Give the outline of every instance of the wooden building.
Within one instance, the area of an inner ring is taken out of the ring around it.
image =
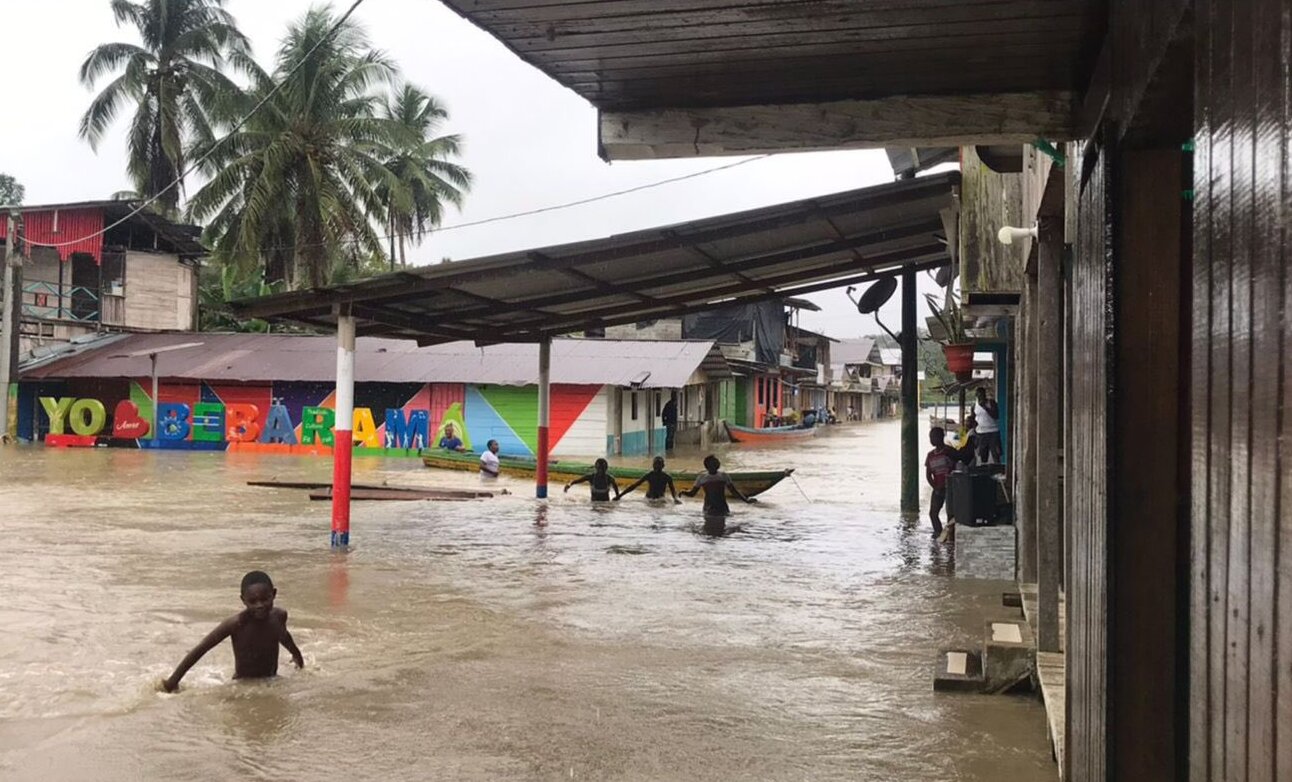
[[[611,160],[870,147],[920,149],[1013,147],[1022,166],[1016,212],[982,209],[983,223],[959,222],[983,253],[993,253],[991,227],[1038,228],[1017,247],[1025,271],[1011,300],[988,301],[1016,330],[1001,367],[1021,370],[1016,386],[1024,417],[1017,478],[1030,484],[1028,552],[1040,595],[1038,638],[1044,648],[1066,644],[1066,712],[1058,728],[1067,780],[1292,780],[1292,709],[1292,457],[1290,217],[1292,112],[1288,73],[1292,10],[1288,0],[1171,0],[869,3],[684,0],[602,3],[447,0],[449,5],[599,108],[599,154]],[[1067,598],[1065,628],[1057,625],[1060,587]],[[1062,167],[1032,144],[1065,153]],[[980,192],[967,182],[962,203]]]
[[[198,261],[207,253],[198,240],[199,228],[176,223],[147,210],[136,213],[138,201],[102,201],[21,207],[24,262],[16,289],[20,292],[19,325],[19,355],[38,347],[65,343],[75,338],[107,331],[179,331],[195,329],[198,323]],[[7,243],[7,222],[0,218],[0,240]]]

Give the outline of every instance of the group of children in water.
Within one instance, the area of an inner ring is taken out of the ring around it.
[[[184,657],[170,677],[158,683],[158,689],[165,692],[175,692],[186,673],[208,652],[227,638],[231,639],[235,663],[234,679],[269,678],[277,675],[280,645],[288,652],[297,668],[304,668],[304,659],[287,628],[287,611],[273,605],[278,593],[269,576],[261,571],[251,571],[243,577],[239,593],[245,609],[221,622]],[[616,501],[645,483],[647,500],[664,500],[666,490],[675,502],[681,502],[672,477],[665,472],[665,459],[656,456],[652,471],[620,491],[605,459],[598,459],[594,464],[594,471],[566,484],[565,492],[578,483],[589,483],[593,502]],[[692,497],[704,492],[705,534],[720,534],[730,510],[727,500],[728,493],[747,503],[756,503],[756,499],[744,495],[728,475],[720,470],[720,461],[710,454],[703,461],[706,472],[698,476],[693,487],[680,493]]]
[[[608,463],[604,458],[594,461],[594,471],[566,483],[563,491],[568,492],[576,484],[589,483],[592,502],[604,502],[617,501],[623,496],[632,492],[643,484],[647,485],[646,500],[663,500],[667,489],[675,503],[680,503],[679,494],[672,478],[665,470],[665,458],[657,456],[653,461],[652,470],[622,490],[609,471]],[[685,496],[693,497],[704,491],[704,516],[725,516],[731,512],[726,498],[729,493],[747,503],[756,503],[756,499],[744,495],[728,475],[720,470],[720,462],[715,455],[708,455],[703,462],[706,472],[698,476],[692,488],[680,493]]]

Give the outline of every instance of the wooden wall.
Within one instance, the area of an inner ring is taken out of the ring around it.
[[[1292,376],[1292,276],[1287,269],[1292,251],[1292,155],[1288,61],[1292,38],[1292,11],[1287,0],[1254,0],[1244,3],[1199,0],[1195,7],[1195,192],[1192,427],[1192,548],[1190,780],[1292,780]]]
[[[972,147],[962,147],[961,209],[959,234],[962,290],[970,303],[975,293],[1021,293],[1024,286],[1023,272],[1030,241],[1018,241],[1008,246],[1000,243],[997,238],[1000,228],[1007,225],[1025,228],[1031,224],[1031,216],[1023,214],[1022,179],[1019,174],[1000,174],[991,170],[980,160]]]
[[[181,330],[194,328],[194,269],[179,262],[175,255],[129,251],[126,260],[125,289],[125,326],[132,328],[155,330]]]
[[[1070,315],[1073,364],[1071,398],[1072,461],[1067,467],[1066,516],[1072,548],[1067,597],[1067,673],[1066,780],[1105,780],[1107,767],[1108,610],[1108,497],[1111,454],[1108,449],[1111,398],[1109,364],[1113,322],[1109,317],[1111,273],[1113,256],[1111,191],[1113,186],[1108,151],[1103,149],[1097,158],[1087,161],[1081,189]]]

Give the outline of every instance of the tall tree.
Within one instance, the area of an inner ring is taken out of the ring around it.
[[[441,223],[446,202],[459,208],[471,183],[471,172],[451,160],[461,153],[460,135],[436,135],[442,122],[448,119],[448,110],[432,96],[412,85],[406,83],[383,106],[383,116],[400,124],[406,129],[407,140],[385,164],[398,181],[398,188],[384,182],[379,188],[380,197],[387,206],[391,261],[393,267],[397,247],[400,265],[407,265],[406,244],[409,240],[419,243],[430,230]]]
[[[25,188],[11,175],[0,173],[0,205],[21,205],[25,197]]]
[[[400,189],[400,182],[384,163],[410,142],[410,132],[397,121],[380,115],[381,88],[394,83],[397,74],[392,63],[371,47],[363,28],[349,20],[329,34],[336,21],[329,8],[313,8],[289,27],[272,73],[253,72],[251,89],[219,114],[226,123],[247,115],[251,106],[266,102],[241,128],[233,130],[206,161],[207,184],[195,194],[189,206],[191,217],[208,222],[207,237],[221,260],[247,265],[265,263],[267,281],[286,280],[292,288],[324,286],[331,267],[332,249],[339,245],[352,246],[352,257],[383,256],[382,238],[373,224],[384,225],[389,217],[381,193],[384,188]]]
[[[142,43],[105,43],[93,49],[80,68],[80,80],[91,89],[103,76],[120,71],[96,96],[81,119],[80,133],[95,149],[124,105],[134,103],[135,111],[128,133],[128,172],[136,191],[146,197],[160,195],[160,202],[167,211],[175,211],[180,197],[179,186],[162,191],[180,176],[187,164],[189,151],[194,144],[208,142],[212,135],[208,111],[221,97],[238,89],[222,72],[228,64],[241,69],[251,65],[248,42],[224,8],[225,0],[111,0],[111,7],[118,25],[131,24],[136,30]]]

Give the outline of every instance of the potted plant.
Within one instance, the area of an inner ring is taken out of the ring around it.
[[[958,302],[953,294],[949,295],[945,307],[931,294],[925,294],[926,301],[933,315],[942,328],[943,336],[934,338],[942,345],[948,369],[960,380],[966,380],[972,378],[974,344],[965,331],[962,313]]]

